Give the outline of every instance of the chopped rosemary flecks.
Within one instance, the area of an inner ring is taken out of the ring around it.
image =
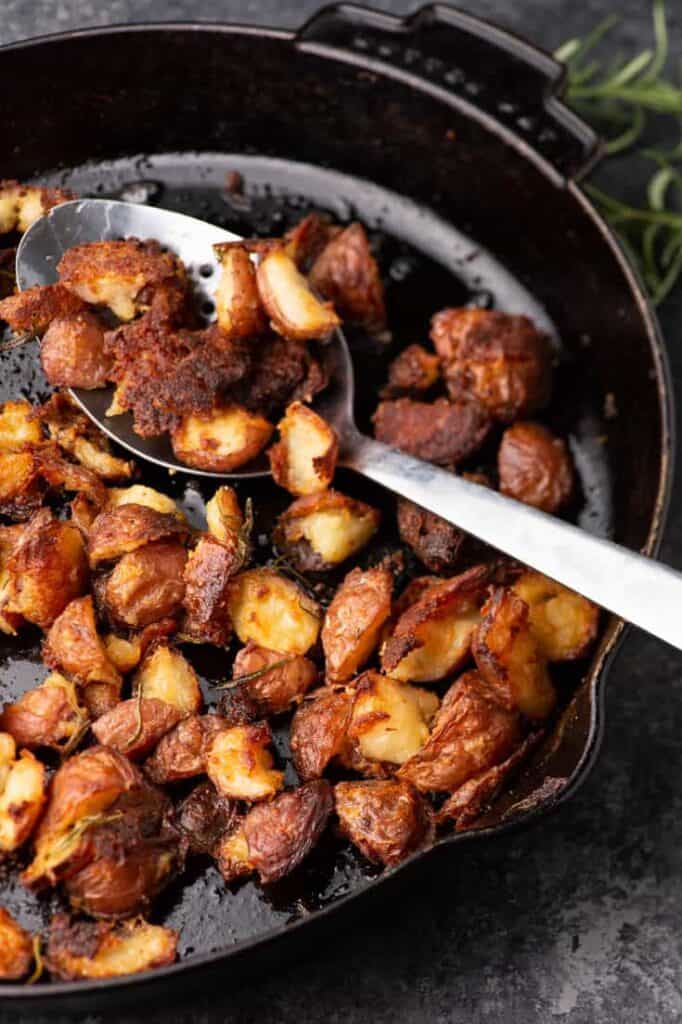
[[[65,744],[60,748],[60,756],[62,760],[66,760],[71,754],[77,748],[89,729],[91,723],[89,717],[83,717],[80,721],[75,731]]]
[[[34,970],[26,981],[26,985],[33,985],[41,978],[44,972],[44,963],[42,955],[42,935],[39,933],[33,937],[33,946]]]
[[[69,829],[54,845],[51,856],[67,856],[71,849],[91,827],[107,824],[123,817],[121,810],[110,814],[102,813],[86,816],[76,821]]]
[[[248,560],[249,556],[251,537],[254,525],[254,516],[252,499],[250,496],[246,498],[244,506],[244,518],[238,532],[237,543],[237,556],[240,567],[244,566]]]

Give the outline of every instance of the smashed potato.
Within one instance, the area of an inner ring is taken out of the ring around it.
[[[71,601],[49,629],[43,650],[43,659],[48,667],[60,670],[86,688],[90,683],[101,683],[111,687],[117,700],[122,682],[121,675],[110,660],[103,642],[97,632],[94,605],[91,595]]]
[[[341,831],[360,851],[368,860],[390,867],[432,841],[434,832],[432,812],[421,796],[405,781],[392,779],[338,783],[334,788],[335,809],[339,819]]]
[[[162,513],[148,506],[127,502],[105,510],[95,519],[89,532],[88,545],[88,552],[90,563],[93,568],[102,562],[115,560],[152,542],[173,537],[183,537],[187,535],[187,527],[173,514]]]
[[[0,234],[17,231],[22,234],[38,219],[54,207],[76,198],[75,194],[66,189],[32,185],[24,185],[14,180],[2,180],[0,184]]]
[[[231,619],[238,638],[245,644],[250,641],[261,647],[293,655],[306,653],[317,641],[321,624],[320,609],[295,582],[268,568],[256,568],[242,573],[235,577],[230,584],[228,604]]]
[[[464,397],[460,400],[450,402],[442,397],[433,402],[416,401],[410,398],[400,398],[380,402],[373,417],[375,437],[384,443],[421,459],[450,468],[472,455],[480,448],[490,431],[491,423],[485,408],[477,401]]]
[[[226,246],[219,245],[214,246],[220,265],[220,276],[215,295],[215,305],[218,326],[230,337],[242,338],[264,333],[267,325],[258,290],[255,268],[247,251],[241,246],[230,243]]]
[[[257,270],[257,282],[260,298],[273,329],[287,339],[303,341],[324,338],[341,323],[331,302],[324,302],[317,298],[298,269],[295,262],[284,250],[276,248],[265,254],[260,261]]]
[[[46,780],[45,767],[28,751],[23,749],[17,759],[15,743],[12,737],[4,733],[0,737],[0,855],[10,853],[16,850],[26,841],[33,831],[40,817],[45,801]]]
[[[233,404],[215,408],[207,412],[188,414],[171,434],[173,450],[177,458],[188,466],[212,472],[227,473],[237,469],[257,456],[268,442],[274,429],[271,423],[263,417],[239,405]]]
[[[214,852],[219,841],[235,824],[238,805],[230,799],[220,796],[209,779],[197,785],[192,791],[177,807],[177,826],[185,837],[191,852],[197,854],[210,854]]]
[[[201,538],[187,560],[184,571],[185,592],[183,600],[186,616],[183,627],[183,636],[195,641],[223,646],[229,642],[232,632],[229,604],[229,585],[232,578],[241,567],[242,560],[239,548],[231,549],[208,535]]]
[[[249,643],[239,651],[233,664],[233,680],[243,679],[243,685],[260,713],[265,716],[282,713],[300,700],[316,681],[318,673],[315,663],[300,655],[288,655]]]
[[[124,675],[136,668],[150,646],[156,642],[170,636],[175,632],[177,625],[173,619],[163,619],[149,625],[139,632],[125,637],[112,633],[107,634],[104,638],[104,644],[107,655],[119,672]]]
[[[135,464],[112,455],[107,439],[78,408],[73,400],[66,393],[58,392],[40,408],[40,419],[46,426],[51,439],[55,441],[61,449],[71,455],[88,470],[96,474],[101,480],[115,482],[129,479],[133,474]]]
[[[184,575],[187,553],[184,547],[178,542],[157,541],[124,555],[106,579],[101,592],[103,605],[110,618],[116,623],[135,628],[141,628],[179,614],[185,592]]]
[[[389,569],[379,566],[367,570],[353,569],[344,579],[327,610],[321,635],[321,639],[324,652],[327,678],[331,682],[343,682],[353,677],[361,666],[367,661],[378,645],[384,625],[390,617],[393,577]]]
[[[33,943],[31,935],[23,929],[5,908],[0,906],[0,981],[20,981],[28,975],[33,961]]]
[[[93,313],[84,311],[65,317],[58,317],[52,320],[43,337],[40,348],[40,360],[46,378],[53,387],[64,387],[94,389],[106,386],[111,374],[112,360],[105,350],[103,325]]]
[[[219,715],[194,715],[184,719],[172,730],[162,738],[152,755],[145,764],[145,770],[148,777],[158,784],[181,781],[205,773],[208,750],[215,736],[229,726],[228,722]]]
[[[329,763],[343,752],[352,711],[354,696],[347,692],[324,688],[314,693],[314,699],[302,703],[295,712],[290,726],[290,745],[294,766],[301,779],[306,780],[321,777]]]
[[[118,977],[168,965],[176,959],[178,934],[170,929],[148,923],[140,918],[124,921],[117,924],[79,920],[71,921],[66,914],[59,913],[51,921],[47,951],[47,964],[53,976],[66,981],[81,979],[104,979]]]
[[[371,251],[365,228],[358,222],[354,222],[334,235],[314,261],[309,274],[309,280],[312,288],[331,301],[342,320],[360,325],[372,333],[382,331],[386,326],[386,313],[383,287],[378,266]]]
[[[221,795],[228,798],[254,802],[271,797],[283,787],[284,773],[273,769],[273,760],[268,748],[272,741],[272,735],[268,725],[263,722],[253,725],[234,726],[217,733],[208,748],[206,764],[207,774]]]
[[[440,573],[453,569],[457,564],[459,555],[466,536],[460,529],[434,514],[405,499],[399,498],[397,506],[397,519],[400,538],[406,543],[425,566],[433,572]]]
[[[528,605],[530,630],[544,657],[551,662],[568,661],[583,657],[596,637],[599,620],[599,608],[587,599],[556,582],[535,572],[529,570],[518,578],[511,589]]]
[[[344,561],[354,555],[365,546],[378,529],[380,521],[379,511],[364,503],[348,497],[335,490],[328,490],[321,493],[302,497],[293,502],[279,517],[273,536],[276,544],[289,556],[300,571],[321,571]]]
[[[43,493],[42,481],[40,475],[40,463],[35,454],[29,451],[18,452],[6,451],[0,453],[0,514],[16,520],[24,520],[29,518],[41,504]]]
[[[272,474],[275,482],[294,495],[304,495],[315,494],[328,488],[333,479],[338,455],[338,441],[334,430],[309,407],[300,402],[295,402],[288,406],[285,416],[278,424],[280,439],[268,452]]]
[[[182,719],[183,713],[177,706],[158,698],[135,697],[118,703],[110,710],[101,716],[93,723],[92,730],[98,742],[103,745],[119,751],[134,761],[147,756],[164,736]]]
[[[39,445],[44,441],[40,423],[33,414],[33,408],[30,403],[24,400],[3,402],[0,406],[0,452],[19,452],[26,446]]]
[[[41,685],[22,694],[15,702],[5,704],[0,719],[0,729],[10,734],[18,746],[29,749],[52,748],[58,751],[70,746],[71,742],[83,729],[87,723],[87,714],[85,708],[81,706],[74,682],[53,671]]]
[[[60,282],[52,285],[33,287],[7,297],[0,302],[0,321],[5,321],[16,335],[39,336],[45,333],[53,319],[68,318],[84,312],[86,307],[80,298],[66,289]]]
[[[111,509],[130,504],[147,507],[163,515],[172,515],[184,522],[184,515],[175,502],[171,497],[143,484],[133,484],[132,486],[121,488],[109,488],[107,507]]]
[[[422,345],[412,344],[399,353],[389,366],[387,383],[380,393],[380,398],[387,399],[405,397],[420,398],[434,386],[440,375],[440,362],[438,356],[429,352]]]
[[[572,460],[564,441],[539,424],[525,422],[513,424],[504,432],[498,453],[498,471],[502,493],[550,513],[555,513],[569,500],[574,488],[574,474]]]
[[[178,650],[165,644],[160,644],[145,658],[133,679],[134,692],[142,691],[143,697],[147,699],[155,698],[171,705],[184,715],[196,713],[202,708],[203,699],[197,674],[190,664]]]
[[[212,497],[206,504],[206,517],[208,532],[219,542],[232,550],[239,550],[244,524],[244,516],[240,507],[238,497],[233,488],[225,485],[217,489]]]
[[[429,725],[438,711],[439,701],[435,694],[397,681],[373,671],[368,671],[355,684],[356,693],[347,735],[356,742],[361,756],[369,761],[401,765],[422,748],[429,735]]]

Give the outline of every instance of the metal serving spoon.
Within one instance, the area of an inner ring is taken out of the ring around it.
[[[316,399],[315,409],[338,431],[341,463],[439,516],[476,537],[580,593],[619,616],[682,650],[682,574],[649,558],[589,534],[575,526],[362,435],[354,424],[354,370],[344,335],[340,330],[324,350],[331,379],[330,387]],[[210,302],[218,268],[211,245],[220,241],[239,240],[239,236],[193,218],[161,209],[116,201],[87,199],[59,205],[33,224],[23,237],[17,252],[17,279],[20,290],[57,281],[56,265],[64,252],[73,245],[98,240],[130,237],[154,238],[180,256],[204,301]],[[112,390],[100,391],[72,391],[80,406],[108,435],[140,457],[176,471],[198,473],[176,460],[166,439],[144,439],[133,433],[131,417],[105,417]],[[265,475],[267,468],[250,469],[228,475],[233,480]],[[227,474],[201,474],[225,478]]]

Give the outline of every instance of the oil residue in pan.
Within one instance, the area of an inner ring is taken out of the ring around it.
[[[607,461],[600,439],[603,429],[599,399],[587,392],[578,339],[560,339],[546,311],[512,274],[452,226],[404,198],[363,181],[323,168],[260,157],[186,153],[92,164],[42,177],[41,182],[65,185],[84,195],[112,196],[157,204],[215,222],[240,234],[280,234],[311,208],[326,209],[342,221],[356,217],[367,224],[384,273],[393,344],[369,344],[361,337],[350,337],[355,356],[361,359],[362,373],[358,375],[358,421],[365,430],[389,362],[404,345],[426,339],[430,315],[443,306],[469,303],[529,315],[552,337],[557,356],[557,391],[550,422],[569,438],[582,483],[582,494],[573,511],[574,517],[591,531],[606,534],[611,528],[610,485]],[[191,862],[185,875],[161,898],[153,917],[181,930],[180,956],[209,953],[264,934],[276,927],[296,920],[361,887],[377,873],[329,834],[309,861],[288,878],[266,890],[251,882],[229,889],[208,859]],[[0,643],[0,702],[12,699],[41,681],[47,673],[40,661],[40,638],[37,632]],[[28,345],[3,355],[0,400],[20,394],[33,401],[44,400],[49,390],[39,368],[36,345]],[[30,929],[45,927],[55,898],[37,900],[22,888],[12,865],[0,869],[0,900]],[[211,496],[213,484],[145,468],[146,481],[177,498],[195,526],[202,525],[203,495]],[[268,526],[286,500],[267,480],[253,482],[243,493],[252,494],[258,515],[254,531],[258,561],[269,557]],[[185,646],[185,651],[200,675],[208,707],[216,703],[221,692],[215,687],[228,673],[232,654]],[[342,489],[382,506],[389,527],[366,560],[377,558],[377,547],[391,545],[392,498],[349,474],[343,474]],[[288,721],[275,728],[277,750],[283,764],[288,760]],[[245,188],[225,188],[231,177],[235,185],[241,177]],[[287,767],[287,783],[294,781],[291,767]]]

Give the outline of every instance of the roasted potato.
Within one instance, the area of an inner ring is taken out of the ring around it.
[[[40,348],[40,360],[46,378],[53,387],[67,387],[91,389],[105,387],[111,375],[112,360],[104,348],[104,327],[95,315],[87,310],[64,317],[59,317],[52,320],[43,337]]]
[[[599,608],[587,599],[556,582],[528,569],[513,585],[512,590],[528,605],[530,631],[540,649],[541,654],[550,662],[568,661],[583,657],[596,637],[599,619]]]
[[[123,503],[102,512],[95,520],[90,530],[88,542],[88,552],[90,563],[93,568],[102,562],[111,561],[155,541],[178,537],[186,537],[188,529],[174,514],[162,513],[148,506],[131,503]]]
[[[555,513],[570,499],[574,486],[574,473],[572,460],[565,443],[540,424],[529,422],[520,422],[512,425],[504,432],[498,453],[498,469],[501,492],[509,496],[550,513]]]
[[[267,451],[274,481],[294,495],[304,495],[315,494],[328,488],[333,479],[338,455],[338,442],[335,431],[314,411],[300,402],[293,402],[287,409],[284,418],[277,424],[281,439]]]
[[[402,764],[419,751],[429,737],[429,725],[438,711],[439,701],[436,695],[425,690],[402,683],[373,671],[367,671],[355,682],[355,697],[347,733],[350,740],[357,744],[361,757],[369,761],[397,765]]]
[[[210,534],[200,538],[196,547],[189,555],[184,570],[185,589],[183,603],[186,614],[182,630],[183,636],[191,640],[223,646],[229,643],[232,632],[229,604],[230,581],[242,566],[242,554],[238,546],[230,548],[216,540]]]
[[[253,802],[270,798],[283,788],[284,774],[273,769],[273,760],[268,748],[272,742],[272,734],[266,722],[236,726],[217,732],[207,750],[206,772],[220,795],[232,799]]]
[[[101,591],[101,599],[106,612],[114,623],[135,628],[141,628],[179,614],[185,592],[184,575],[187,553],[183,546],[177,541],[157,541],[124,555],[104,581]]]
[[[84,687],[92,683],[107,684],[114,692],[114,701],[118,698],[122,683],[122,677],[107,655],[105,646],[97,631],[92,596],[88,595],[70,602],[54,622],[49,631],[43,649],[43,659],[48,667],[60,670]]]
[[[431,323],[431,338],[443,364],[443,371],[451,398],[456,401],[472,397],[478,400],[496,421],[507,423],[535,412],[548,402],[551,390],[551,351],[547,339],[527,317],[479,309],[445,309],[435,315]]]
[[[183,717],[183,712],[176,706],[158,698],[135,697],[116,704],[113,708],[102,715],[93,723],[92,730],[98,742],[103,745],[119,751],[134,761],[144,758],[154,749],[162,737],[172,729]]]
[[[242,539],[246,547],[247,539],[242,537],[245,521],[237,495],[233,488],[225,485],[218,488],[211,499],[206,504],[206,517],[208,532],[219,542],[232,550],[238,550]]]
[[[107,655],[119,672],[124,675],[136,668],[149,648],[157,642],[170,636],[176,631],[177,625],[176,621],[172,619],[163,619],[149,625],[139,632],[124,637],[113,633],[107,634],[103,639],[104,644]]]
[[[0,733],[0,857],[16,850],[26,841],[33,831],[40,817],[45,801],[46,779],[44,766],[28,750],[22,750],[17,758],[15,740],[7,733]]]
[[[66,981],[85,979],[107,979],[140,972],[174,963],[177,952],[177,933],[167,928],[150,924],[139,918],[118,923],[94,922],[79,919],[72,922],[66,914],[58,913],[51,921],[47,951],[47,966],[54,977]]]
[[[0,514],[15,520],[26,520],[39,508],[42,501],[44,488],[40,473],[41,466],[36,454],[30,451],[16,452],[6,451],[0,453]]]
[[[217,705],[217,713],[224,719],[225,727],[239,725],[251,724],[262,718],[263,714],[259,709],[257,702],[250,694],[248,681],[241,680],[222,688],[222,694]],[[286,656],[291,659],[294,656]]]
[[[229,723],[219,715],[193,715],[182,720],[176,727],[163,737],[145,766],[146,774],[156,783],[163,784],[193,778],[206,772],[207,752],[216,734],[229,727]]]
[[[477,566],[459,575],[427,587],[424,592],[399,618],[382,649],[381,661],[384,672],[396,679],[407,682],[430,682],[445,678],[460,668],[469,657],[472,637],[481,619],[480,607],[485,595],[489,574],[487,566]]]
[[[4,907],[0,906],[0,981],[20,981],[28,975],[33,961],[33,943],[31,935],[25,931]]]
[[[507,709],[497,702],[495,693],[488,687],[477,672],[466,673],[447,691],[426,743],[399,769],[399,774],[422,792],[448,792],[506,758],[520,741],[520,717],[517,711]]]
[[[390,617],[393,576],[388,568],[377,566],[369,570],[353,569],[345,578],[335,595],[326,613],[321,638],[324,653],[327,679],[334,683],[349,680],[369,658],[378,645],[383,627]]]
[[[406,347],[392,362],[389,367],[387,383],[380,393],[380,398],[387,399],[405,397],[420,398],[434,386],[440,375],[440,362],[438,356],[429,352],[421,345],[413,344]]]
[[[403,779],[340,782],[334,788],[335,807],[342,833],[355,845],[368,860],[390,867],[395,865],[412,853],[432,841],[434,830],[431,810],[421,796]]]
[[[354,694],[329,688],[324,688],[316,692],[313,699],[302,703],[296,711],[291,722],[290,743],[293,763],[300,778],[306,780],[321,777],[330,762],[343,752],[345,744],[353,706]]]
[[[235,632],[242,643],[252,642],[258,646],[288,654],[305,654],[317,641],[321,624],[321,615],[319,607],[296,583],[268,568],[257,568],[241,573],[231,581],[228,598],[228,608]]]
[[[201,413],[192,413],[184,417],[179,426],[172,431],[171,438],[174,453],[179,460],[189,466],[213,472],[228,473],[242,466],[254,458],[263,450],[270,438],[274,429],[271,423],[263,417],[239,405],[229,404]]]
[[[53,320],[75,316],[86,310],[84,302],[60,283],[50,285],[32,287],[7,297],[0,302],[0,321],[5,321],[16,335],[41,335],[46,331]]]
[[[529,618],[529,606],[513,591],[499,586],[482,609],[483,618],[472,639],[472,650],[479,672],[495,693],[498,700],[509,708],[517,708],[531,719],[543,719],[550,714],[556,704],[556,693],[548,672],[546,661],[531,630]]]
[[[340,322],[331,302],[323,302],[315,296],[305,278],[298,269],[293,259],[282,249],[275,248],[262,256],[257,269],[257,282],[260,299],[273,329],[287,339],[302,341],[325,338]]]
[[[279,517],[273,536],[274,541],[287,555],[300,571],[321,571],[340,563],[356,554],[378,530],[380,519],[380,512],[364,503],[348,497],[334,490],[328,490],[319,494],[305,496],[294,501]]]
[[[464,397],[455,401],[440,398],[432,402],[415,401],[409,398],[401,398],[380,402],[373,417],[374,431],[377,439],[391,446],[421,459],[450,468],[472,455],[480,448],[489,433],[491,424],[489,416],[485,409],[479,402]]]
[[[162,643],[155,647],[151,653],[147,655],[133,678],[133,689],[136,694],[140,689],[145,699],[155,698],[165,702],[176,708],[183,715],[195,714],[202,708],[203,700],[199,680],[192,666],[177,649]]]
[[[40,445],[43,441],[43,434],[39,420],[35,417],[33,408],[30,403],[24,400],[3,402],[0,406],[0,452],[19,452],[26,446]]]
[[[220,275],[214,298],[218,326],[230,337],[242,338],[264,333],[267,327],[267,323],[261,303],[257,285],[255,268],[246,249],[239,245],[231,244],[224,246],[217,244],[214,248],[220,264]]]
[[[403,542],[407,544],[424,565],[433,572],[440,573],[452,570],[457,564],[459,555],[466,536],[460,529],[434,514],[405,499],[398,499],[397,510],[397,519],[400,536]]]
[[[176,824],[187,841],[191,852],[198,854],[209,854],[214,851],[221,838],[234,827],[237,817],[237,803],[220,795],[208,779],[197,785],[187,797],[181,801],[176,810]]]
[[[173,498],[150,487],[142,484],[135,484],[124,488],[109,488],[107,507],[111,509],[130,504],[147,507],[165,515],[173,515],[181,521],[186,519]]]
[[[117,457],[112,454],[107,439],[78,408],[68,394],[58,391],[40,408],[40,418],[46,426],[51,439],[65,452],[72,456],[83,466],[94,473],[102,480],[109,482],[126,480],[132,476],[134,471],[134,463]]]
[[[64,491],[81,492],[91,503],[99,508],[106,504],[107,494],[106,487],[96,472],[82,464],[74,463],[64,458],[59,448],[53,444],[43,446],[36,454],[39,466],[40,475],[53,490]]]
[[[16,231],[23,234],[34,222],[55,206],[76,198],[75,194],[66,189],[31,185],[23,185],[14,180],[0,181],[0,234]]]
[[[249,856],[249,847],[243,829],[243,819],[238,819],[227,834],[221,837],[213,852],[220,872],[226,882],[231,883],[238,879],[253,874],[254,868]]]
[[[250,642],[239,651],[233,664],[233,680],[243,679],[243,685],[261,715],[266,716],[282,713],[298,702],[316,681],[318,673],[314,663],[301,655],[293,655],[267,649]]]
[[[386,313],[383,286],[377,264],[372,254],[365,229],[359,222],[355,222],[334,235],[317,257],[309,273],[309,280],[312,288],[331,301],[343,321],[358,324],[371,333],[382,331],[386,326]]]
[[[81,706],[74,682],[53,671],[41,685],[24,693],[14,703],[6,703],[0,718],[0,729],[10,734],[18,746],[33,749],[46,747],[61,750],[69,747],[76,736],[82,732],[87,723],[86,709]]]

